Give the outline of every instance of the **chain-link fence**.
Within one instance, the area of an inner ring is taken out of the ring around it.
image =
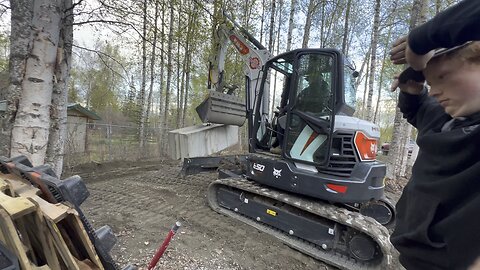
[[[68,122],[68,131],[64,161],[64,166],[71,167],[81,163],[96,162],[100,163],[109,161],[120,160],[136,160],[141,159],[156,158],[164,156],[161,143],[161,129],[157,127],[150,127],[145,129],[146,135],[145,147],[140,148],[139,138],[138,134],[139,130],[137,126],[128,124],[88,123],[87,122]]]

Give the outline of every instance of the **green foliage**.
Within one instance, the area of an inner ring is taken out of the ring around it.
[[[8,35],[3,33],[0,33],[0,72],[9,70],[8,69],[9,57],[9,48],[10,44]]]
[[[95,111],[102,111],[111,110],[118,111],[120,107],[119,103],[119,94],[123,84],[123,78],[121,74],[122,70],[120,64],[122,60],[118,46],[113,46],[108,43],[104,44],[99,43],[97,52],[88,52],[84,51],[80,52],[80,61],[72,69],[71,83],[69,89],[69,98],[70,102],[78,102],[82,101],[91,109]]]

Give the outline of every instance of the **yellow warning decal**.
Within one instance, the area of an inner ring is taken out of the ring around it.
[[[268,209],[266,210],[267,214],[274,216],[278,215],[277,214],[275,211]]]

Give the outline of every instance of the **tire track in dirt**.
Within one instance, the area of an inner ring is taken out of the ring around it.
[[[196,175],[183,178],[176,177],[181,169],[177,166],[159,164],[143,170],[139,167],[122,169],[115,168],[112,172],[97,172],[93,175],[86,175],[86,183],[91,195],[82,207],[96,226],[110,224],[118,236],[119,242],[112,252],[119,262],[124,263],[128,261],[144,266],[173,223],[179,218],[183,219],[184,225],[172,243],[159,269],[329,269],[325,265],[289,248],[273,238],[246,225],[212,211],[207,205],[205,195],[209,183],[215,179],[215,174]]]

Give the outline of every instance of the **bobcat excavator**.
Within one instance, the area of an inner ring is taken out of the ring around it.
[[[247,119],[249,155],[240,156],[186,158],[182,173],[186,175],[219,168],[219,178],[208,186],[207,200],[213,210],[246,223],[277,238],[292,247],[315,258],[342,269],[398,269],[395,251],[389,240],[388,227],[392,226],[395,216],[393,205],[384,197],[384,187],[385,165],[376,161],[377,144],[380,129],[372,123],[353,117],[355,97],[354,78],[357,73],[340,51],[333,49],[298,49],[274,56],[245,30],[225,15],[226,23],[218,25],[216,54],[210,66],[209,83],[209,97],[196,109],[203,122],[240,125]],[[245,62],[246,88],[245,100],[224,91],[223,72],[226,48],[230,41]]]

